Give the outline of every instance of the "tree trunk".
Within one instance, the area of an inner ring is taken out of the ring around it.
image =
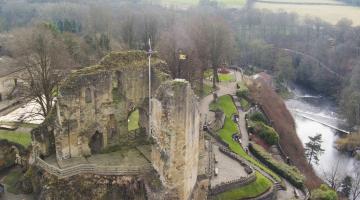
[[[213,88],[216,88],[216,83],[220,82],[219,81],[218,73],[217,72],[217,68],[215,67],[213,67]]]

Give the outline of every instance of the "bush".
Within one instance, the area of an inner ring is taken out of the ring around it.
[[[326,185],[322,184],[320,187],[320,188],[313,190],[311,194],[311,200],[337,200],[337,193]]]
[[[241,106],[244,111],[245,111],[249,110],[251,106],[249,102],[243,98],[241,98],[240,101]]]
[[[294,166],[290,166],[282,162],[280,162],[276,160],[272,157],[270,153],[269,153],[259,145],[250,143],[252,144],[249,145],[249,150],[261,161],[265,164],[271,169],[286,179],[291,183],[298,188],[303,188],[304,180],[304,178],[298,169]]]
[[[256,121],[266,123],[264,124],[268,124],[268,121],[264,114],[261,112],[257,111],[252,113],[251,113],[249,117],[252,121]]]
[[[262,122],[258,121],[253,122],[255,121],[249,123],[250,127],[250,130],[257,134],[260,138],[262,138],[267,144],[272,145],[277,144],[279,140],[279,136],[278,134],[272,127],[268,126]]]
[[[247,98],[249,94],[249,90],[246,85],[242,82],[238,82],[240,83],[237,83],[237,87],[238,89],[236,93],[236,95],[240,98]]]

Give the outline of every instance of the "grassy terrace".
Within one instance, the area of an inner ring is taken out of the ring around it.
[[[227,191],[216,196],[215,199],[220,200],[242,199],[245,198],[253,198],[267,191],[272,185],[271,181],[266,178],[259,173],[257,171],[256,176],[257,176],[256,181],[247,185],[243,187]]]
[[[3,139],[5,139],[11,142],[14,142],[19,144],[25,147],[26,149],[31,143],[31,137],[30,133],[23,132],[13,131],[0,130],[0,140]]]
[[[236,81],[235,76],[233,73],[225,74],[219,73],[218,75],[219,77],[219,81],[222,82],[232,82]]]
[[[231,119],[233,114],[236,114],[237,112],[236,108],[233,102],[231,97],[229,95],[226,95],[219,97],[218,101],[215,105],[215,103],[211,103],[209,107],[210,110],[214,110],[218,109],[222,110],[225,114],[226,117],[223,129],[220,130],[219,133],[222,140],[229,144],[229,148],[234,152],[236,153],[253,164],[261,169],[273,177],[276,181],[281,182],[282,182],[281,178],[278,175],[262,164],[248,155],[244,150],[240,144],[232,140],[232,134],[237,132],[238,131],[237,126]]]

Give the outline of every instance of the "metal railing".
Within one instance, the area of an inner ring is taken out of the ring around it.
[[[101,175],[136,175],[141,174],[145,172],[151,171],[152,168],[150,164],[141,166],[98,166],[95,164],[81,164],[73,166],[66,168],[60,168],[56,166],[50,164],[38,157],[36,159],[36,165],[38,166],[47,172],[58,177],[59,179],[70,177],[75,175],[87,173]]]

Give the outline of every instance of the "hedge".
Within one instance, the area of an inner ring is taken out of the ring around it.
[[[253,154],[255,156],[262,162],[268,166],[271,169],[286,179],[297,188],[302,189],[304,186],[304,178],[303,176],[298,169],[294,166],[290,166],[284,163],[285,162],[280,162],[276,160],[272,157],[270,153],[269,153],[264,149],[260,146],[256,144],[250,143],[249,145],[249,149]]]
[[[252,121],[257,121],[262,122],[266,124],[268,124],[268,121],[264,114],[261,112],[257,111],[252,113],[251,113],[249,117]]]
[[[255,133],[267,143],[267,144],[272,145],[277,144],[279,140],[279,136],[278,134],[272,127],[268,126],[262,122],[258,121],[250,121],[249,125],[250,127],[250,131]]]
[[[236,94],[239,98],[247,98],[249,94],[249,90],[246,85],[242,82],[238,82],[240,83],[237,83],[237,89],[238,87]]]

